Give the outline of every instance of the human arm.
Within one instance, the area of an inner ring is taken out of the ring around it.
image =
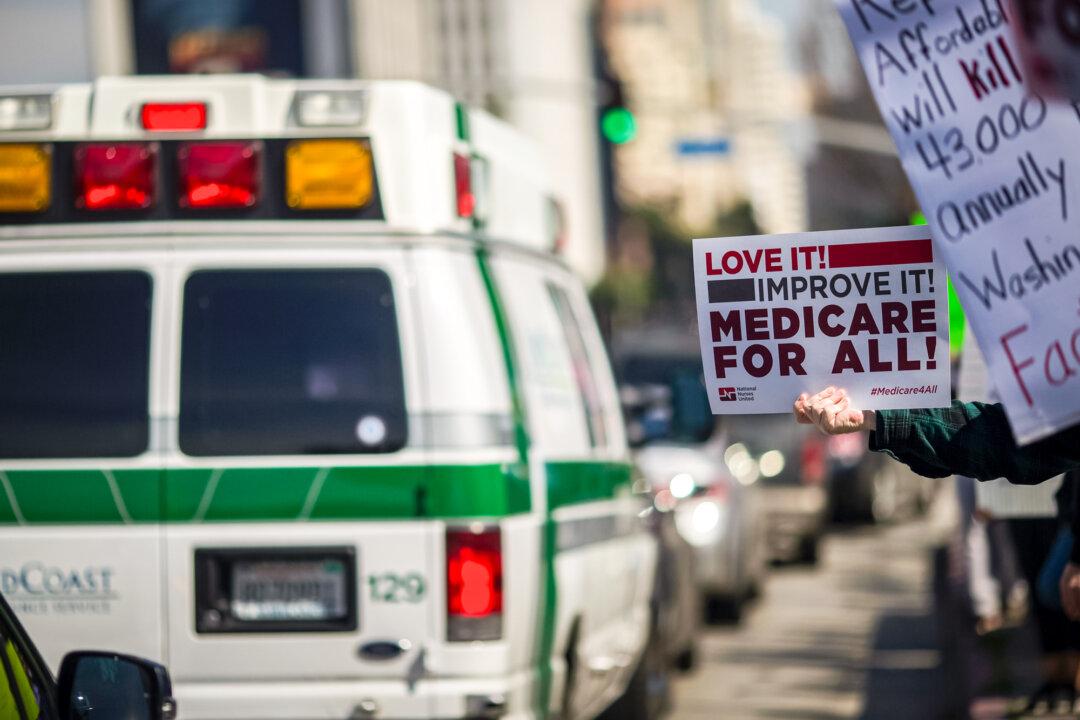
[[[998,404],[968,403],[954,402],[950,407],[913,410],[862,411],[852,407],[845,391],[830,388],[813,396],[802,395],[795,403],[795,414],[798,422],[811,422],[828,434],[870,430],[869,449],[886,453],[907,465],[918,474],[930,477],[944,477],[955,473],[986,480],[1004,477],[1017,484],[1036,484],[1080,465],[1080,426],[1075,426],[1038,443],[1021,448],[1016,445],[1002,406]]]

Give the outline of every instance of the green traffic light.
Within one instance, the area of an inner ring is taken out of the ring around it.
[[[623,144],[633,139],[636,134],[636,121],[631,111],[624,107],[618,107],[604,111],[601,120],[601,130],[604,137],[613,144]]]

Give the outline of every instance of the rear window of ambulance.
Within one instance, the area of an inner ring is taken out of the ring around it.
[[[135,271],[0,274],[0,457],[12,459],[53,458],[130,457],[143,453],[148,445],[148,413],[150,330],[152,282],[147,274]]]
[[[191,456],[327,454],[392,452],[406,445],[407,432],[402,364],[393,291],[388,275],[377,269],[311,270],[212,270],[193,273],[186,282],[183,304],[179,438],[181,450]]]

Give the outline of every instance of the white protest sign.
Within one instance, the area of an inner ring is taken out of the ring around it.
[[[693,248],[699,332],[706,385],[714,414],[787,413],[801,392],[817,392],[831,385],[846,388],[857,408],[882,409],[946,406],[950,399],[947,281],[925,225],[860,230],[694,240]]]
[[[1080,421],[1080,243],[1077,228],[1080,181],[1080,114],[1070,105],[1049,101],[1030,93],[1011,30],[1013,24],[1001,0],[836,0],[884,117],[930,225],[936,245],[952,277],[1018,441],[1025,444]]]

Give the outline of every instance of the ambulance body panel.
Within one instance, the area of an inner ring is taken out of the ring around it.
[[[53,664],[72,647],[103,645],[161,660],[170,667],[182,718],[511,717],[593,717],[625,690],[649,640],[655,544],[640,520],[615,385],[581,282],[549,252],[557,229],[541,160],[534,148],[502,123],[416,84],[295,81],[242,77],[126,78],[58,89],[52,96],[52,124],[47,130],[0,130],[0,193],[4,143],[45,143],[55,165],[50,207],[33,214],[0,215],[0,294],[37,284],[63,300],[81,284],[108,279],[129,302],[98,323],[125,343],[145,342],[145,434],[130,420],[133,453],[112,457],[0,457],[0,586]],[[359,138],[370,151],[372,188],[367,206],[307,218],[280,189],[281,158],[298,138]],[[164,197],[180,185],[166,177],[186,145],[215,139],[258,140],[260,196],[250,209],[201,217]],[[158,164],[154,206],[116,218],[72,207],[65,160],[88,143],[153,142]],[[153,103],[202,103],[205,129],[153,134],[137,125],[141,107]],[[302,98],[320,92],[345,100],[315,107],[320,112],[361,110],[350,127],[300,125]],[[102,349],[100,369],[138,361],[119,347]],[[0,370],[5,327],[0,311]]]

